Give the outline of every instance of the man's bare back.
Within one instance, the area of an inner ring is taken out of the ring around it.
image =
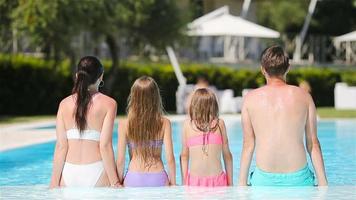
[[[241,155],[240,168],[239,185],[247,185],[249,175],[249,170],[254,151],[256,151],[256,168],[255,173],[251,174],[250,181],[252,185],[268,185],[301,186],[314,185],[314,175],[308,168],[305,148],[309,154],[318,180],[318,186],[327,185],[323,160],[319,141],[317,137],[316,114],[315,106],[311,95],[304,90],[286,83],[286,76],[290,67],[288,57],[282,48],[278,46],[273,46],[268,48],[262,53],[261,62],[261,72],[265,77],[267,84],[262,87],[249,92],[244,98],[241,114],[243,131],[243,145]],[[306,146],[304,148],[304,138]]]
[[[281,83],[268,85],[252,91],[248,93],[245,99],[245,108],[249,115],[256,139],[256,163],[259,168],[269,172],[292,172],[302,168],[306,165],[306,153],[303,140],[305,127],[308,113],[308,108],[311,103],[309,94],[297,87]]]

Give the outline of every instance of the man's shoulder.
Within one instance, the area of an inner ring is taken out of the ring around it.
[[[245,100],[247,98],[253,98],[253,97],[258,95],[264,92],[265,88],[264,90],[264,86],[262,86],[262,87],[254,89],[249,90],[244,96]]]
[[[309,93],[302,88],[294,85],[287,85],[288,89],[292,91],[293,94],[304,96],[304,97],[309,96]]]
[[[250,90],[243,96],[243,107],[249,107],[250,104],[254,105],[254,102],[258,101],[259,97],[260,95],[261,97],[261,93],[262,95],[264,90],[263,87],[259,88],[258,88]]]

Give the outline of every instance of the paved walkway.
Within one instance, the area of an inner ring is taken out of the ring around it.
[[[35,144],[38,144],[53,141],[56,139],[55,132],[55,128],[50,128],[55,126],[55,119],[38,120],[31,122],[13,123],[6,125],[0,125],[0,152],[3,151]],[[186,115],[169,115],[168,118],[172,121],[181,121],[185,119]],[[225,120],[240,120],[240,115],[224,115],[221,117]],[[117,121],[121,118],[117,118],[116,121]]]
[[[50,120],[46,119],[47,120],[41,120],[32,122],[22,123],[12,123],[8,125],[0,125],[0,151],[2,151],[29,145],[42,143],[51,141],[55,140],[55,128],[49,129],[35,129],[40,127],[55,126],[55,119]]]

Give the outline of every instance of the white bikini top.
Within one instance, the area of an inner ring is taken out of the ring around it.
[[[97,131],[92,129],[85,130],[84,129],[80,135],[80,133],[78,129],[72,128],[74,129],[68,129],[67,132],[67,139],[78,139],[87,140],[100,141],[100,132]]]

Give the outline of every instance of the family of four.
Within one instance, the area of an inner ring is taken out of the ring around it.
[[[128,100],[127,119],[119,121],[117,159],[115,159],[112,142],[112,136],[117,107],[115,100],[99,92],[98,89],[102,82],[104,70],[99,60],[91,55],[81,59],[77,67],[75,82],[71,95],[61,101],[57,114],[56,127],[57,140],[55,150],[50,188],[65,186],[77,186],[146,187],[176,185],[176,165],[173,150],[171,123],[164,115],[161,97],[158,85],[151,77],[144,76],[137,79],[132,86]],[[248,93],[244,98],[241,116],[243,131],[243,138],[238,185],[267,186],[326,186],[327,182],[321,150],[317,135],[316,120],[316,110],[311,96],[305,90],[286,84],[286,75],[290,67],[288,56],[280,46],[271,46],[264,51],[261,58],[261,70],[266,79],[267,84]],[[229,147],[228,136],[224,122],[219,116],[219,108],[215,94],[208,88],[200,88],[195,90],[190,100],[188,111],[188,119],[184,121],[182,132],[182,148],[180,158],[182,185],[212,187],[233,185],[233,160]],[[307,151],[309,155],[318,181],[307,165]],[[256,168],[249,174],[251,161],[255,151]],[[127,172],[125,171],[126,149],[128,149],[129,161]],[[167,165],[167,172],[161,159],[164,154]]]

